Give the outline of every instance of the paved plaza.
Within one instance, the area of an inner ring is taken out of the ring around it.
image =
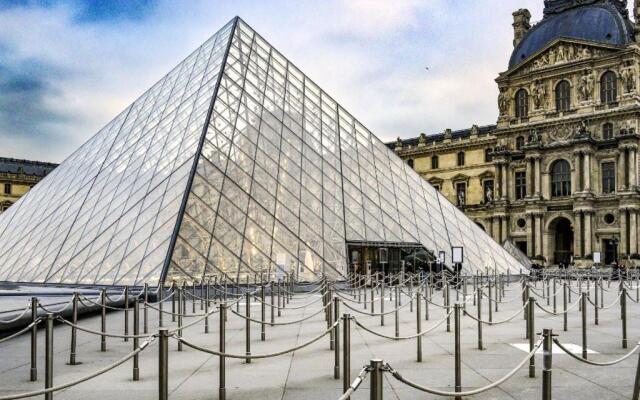
[[[325,336],[319,341],[295,352],[273,358],[253,360],[250,365],[239,359],[227,359],[227,399],[337,399],[341,394],[343,381],[333,379],[334,352],[329,349],[329,337]],[[390,340],[372,335],[352,323],[351,347],[352,378],[373,358],[381,358],[405,377],[424,386],[452,391],[454,380],[454,338],[452,317],[450,334],[444,323],[423,337],[423,363],[416,362],[416,340]],[[526,353],[513,345],[528,343],[525,337],[525,321],[521,314],[509,322],[483,328],[485,351],[477,350],[477,323],[468,317],[462,317],[462,376],[463,390],[484,386],[499,379],[526,357]],[[553,395],[560,399],[625,399],[631,397],[637,361],[636,355],[614,366],[600,367],[583,364],[564,354],[553,355]],[[99,395],[99,399],[154,399],[158,397],[158,344],[156,340],[140,354],[140,381],[133,382],[131,361],[89,381],[54,394],[55,399],[88,399]],[[132,340],[108,338],[106,352],[100,352],[100,337],[78,331],[78,365],[69,366],[70,327],[57,324],[54,330],[54,386],[75,380],[114,362],[132,351]],[[218,357],[185,347],[183,351],[177,351],[177,340],[169,339],[169,398],[174,399],[218,399]],[[38,340],[39,381],[29,382],[29,334],[1,343],[0,396],[42,389],[44,384],[44,330],[40,328]],[[323,312],[305,321],[291,325],[267,327],[265,343],[260,340],[260,324],[251,324],[252,354],[265,354],[294,347],[310,340],[327,329]],[[600,312],[598,326],[594,325],[592,306],[588,311],[588,348],[598,353],[588,355],[594,361],[612,361],[628,351],[621,348],[620,308],[618,304]],[[541,399],[541,355],[536,360],[537,378],[529,378],[527,365],[498,388],[472,397],[480,399]],[[536,331],[551,327],[563,343],[581,345],[581,314],[575,306],[569,313],[567,333],[562,331],[562,315],[554,316],[536,309]],[[276,322],[293,321],[318,312],[323,304],[318,294],[295,296]],[[204,334],[203,322],[184,330],[183,337],[202,347],[218,349],[218,313],[210,317],[210,334]],[[227,353],[244,354],[245,321],[229,311],[227,329]],[[389,399],[416,399],[432,398],[397,381],[388,373],[384,375],[384,396]],[[520,284],[513,282],[507,287],[506,296],[493,318],[497,321],[510,317],[522,307]],[[380,327],[380,316],[367,316],[349,310],[362,325],[392,337],[395,330],[393,313],[385,316],[385,327]],[[637,316],[640,309],[636,303],[628,301],[629,350],[634,347],[640,328]],[[400,312],[400,336],[416,333],[416,306],[413,314],[407,305]],[[107,332],[118,333],[123,331],[123,313],[116,311],[107,314]],[[429,305],[430,319],[421,325],[424,330],[440,322],[445,315],[444,309]],[[79,319],[80,326],[100,330],[100,315]],[[369,376],[351,398],[364,399],[369,397]],[[618,289],[615,281],[605,294],[605,307],[615,301]],[[150,334],[157,331],[157,311],[149,309]],[[251,303],[252,317],[260,319],[260,302]],[[432,301],[442,305],[442,292],[436,291]],[[393,310],[393,304],[386,295],[385,310]],[[176,327],[169,316],[165,316],[165,326]],[[469,300],[468,310],[475,315],[476,309]],[[562,310],[562,297],[559,289],[558,310]],[[482,318],[488,318],[486,298]],[[362,305],[351,303],[354,308],[364,311]],[[166,302],[164,309],[171,310],[170,302]],[[244,303],[240,303],[240,312],[244,313]],[[635,299],[635,289],[628,293]],[[195,312],[201,313],[199,301]],[[546,300],[538,298],[545,308]],[[579,300],[574,293],[572,302]],[[341,313],[347,310],[342,303]],[[188,314],[193,309],[187,304]]]

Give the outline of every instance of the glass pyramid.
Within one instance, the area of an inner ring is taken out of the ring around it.
[[[464,268],[471,270],[487,268],[515,272],[522,265],[409,167],[367,129],[237,16],[133,103],[10,208],[0,216],[0,281],[95,285],[124,285],[193,280],[222,275],[238,281],[259,272],[273,277],[280,271],[299,271],[300,279],[312,279],[322,273],[335,280],[347,274],[347,242],[360,241],[420,244],[434,253],[445,251],[450,261],[452,246],[464,246]]]

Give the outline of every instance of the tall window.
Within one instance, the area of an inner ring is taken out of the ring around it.
[[[524,147],[525,143],[525,138],[522,136],[518,136],[516,139],[516,149],[518,150],[520,150]]]
[[[12,185],[7,183],[5,184],[4,185],[4,194],[10,195],[12,192]]]
[[[414,161],[413,159],[409,159],[408,158],[407,163],[409,166],[410,167],[413,169],[414,167]]]
[[[460,166],[464,166],[465,164],[465,153],[463,152],[459,152],[457,155],[457,165]]]
[[[603,139],[607,140],[613,138],[613,124],[611,123],[604,123],[602,129],[602,135]]]
[[[494,191],[494,181],[489,179],[490,180],[484,180],[483,182],[483,186],[484,192],[483,194],[485,203],[490,203],[495,200]]]
[[[571,90],[569,82],[563,79],[556,87],[555,93],[556,97],[556,110],[560,112],[568,111],[570,109],[571,97]]]
[[[526,172],[524,171],[516,171],[515,174],[515,197],[517,201],[526,197]]]
[[[571,194],[571,177],[570,164],[565,160],[559,160],[554,162],[551,168],[551,180],[552,184],[551,191],[552,197],[556,197],[567,196]]]
[[[438,169],[439,167],[439,163],[438,156],[435,155],[431,157],[431,168],[434,169]]]
[[[615,193],[615,175],[616,177],[615,162],[603,162],[601,166],[602,180],[602,193]]]
[[[487,149],[485,149],[485,162],[492,162],[493,158],[493,149],[489,148]]]
[[[528,117],[529,105],[529,100],[527,91],[524,89],[520,89],[516,94],[516,118],[524,118]]]
[[[466,183],[464,182],[458,182],[460,183],[456,183],[456,190],[457,200],[456,198],[457,203],[455,203],[459,206],[464,206],[466,203]]]
[[[609,71],[602,75],[600,82],[600,94],[602,103],[611,103],[617,101],[617,78],[615,72]]]

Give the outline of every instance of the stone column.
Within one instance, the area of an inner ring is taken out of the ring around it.
[[[508,166],[505,162],[505,164],[503,164],[503,173],[504,193],[504,199],[507,200],[509,199],[509,187],[508,170]]]
[[[543,231],[542,218],[542,214],[537,214],[535,215],[536,227],[535,239],[536,243],[536,256],[538,255],[542,255],[542,245]]]
[[[620,209],[620,231],[619,252],[619,256],[623,254],[628,254],[628,246],[627,223],[627,209]]]
[[[526,197],[531,197],[534,193],[534,185],[535,175],[533,165],[533,159],[531,158],[527,158],[526,161]]]
[[[582,217],[581,219],[582,213],[578,211],[574,213],[574,258],[581,257],[583,253],[582,250]]]
[[[535,196],[537,197],[541,197],[541,159],[540,157],[536,157],[534,161],[535,163],[535,169],[534,167],[535,173]]]
[[[638,183],[637,176],[637,150],[635,147],[629,149],[629,172],[628,170],[629,178],[629,188],[632,189],[636,187]]]
[[[509,236],[508,233],[508,218],[505,216],[503,216],[501,220],[502,222],[502,237],[500,243],[501,244],[506,240],[507,240]]]
[[[572,172],[572,193],[577,193],[581,191],[580,182],[580,154],[577,150],[575,153],[574,151],[574,168]]]
[[[638,254],[637,243],[637,210],[631,208],[629,211],[629,254]]]
[[[583,185],[584,185],[583,189],[586,193],[591,191],[591,161],[590,152],[589,154],[588,152],[584,154],[584,165],[582,166],[583,174],[584,172]]]
[[[618,157],[618,187],[620,191],[624,191],[626,188],[626,170],[625,149],[621,147]]]
[[[499,243],[500,241],[500,228],[501,226],[500,221],[500,217],[496,216],[495,216],[491,219],[493,219],[493,233],[492,235],[495,241]]]
[[[533,219],[531,214],[526,214],[527,228],[527,252],[529,257],[534,257],[536,249],[534,247],[534,219]]]
[[[501,187],[501,197],[504,201],[507,197],[508,190],[507,183],[506,168],[506,164],[500,164]]]
[[[592,224],[591,220],[592,215],[591,210],[584,213],[584,256],[590,255],[593,253],[592,246]]]

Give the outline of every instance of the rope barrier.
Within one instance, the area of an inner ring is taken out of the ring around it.
[[[333,305],[330,301],[329,303],[314,313],[301,319],[294,321],[281,322],[277,322],[271,323],[267,321],[258,320],[246,317],[246,316],[239,313],[232,309],[229,309],[232,313],[244,319],[255,323],[264,324],[268,324],[272,326],[276,325],[289,325],[305,321],[317,315],[328,308]]]
[[[395,340],[403,340],[414,339],[418,337],[423,336],[428,333],[429,333],[437,328],[441,325],[450,317],[454,310],[452,310],[441,320],[431,327],[421,332],[408,336],[390,336],[379,333],[372,330],[363,325],[354,317],[352,317],[357,326],[370,333],[377,336],[388,339]]]
[[[0,338],[0,343],[2,343],[9,340],[21,335],[22,334],[30,330],[33,326],[37,325],[41,322],[43,318],[41,316],[22,329],[8,336],[1,339]]]
[[[30,302],[29,304],[24,310],[21,314],[14,318],[6,320],[0,320],[0,324],[9,324],[19,320],[20,319],[31,309]]]
[[[347,391],[342,394],[338,400],[345,400],[349,399],[352,394],[356,391],[364,379],[366,375],[370,372],[367,366],[366,366],[362,368],[362,369],[354,380],[350,385]]]
[[[49,388],[25,393],[8,395],[9,396],[1,396],[0,400],[14,400],[37,396],[62,390],[79,384],[88,381],[113,369],[121,365],[141,352],[148,347],[148,345],[155,340],[156,336],[153,336],[152,338],[144,342],[133,351],[115,362],[99,370],[77,380]]]
[[[515,313],[509,317],[503,320],[497,321],[487,321],[479,319],[475,317],[465,310],[463,310],[463,314],[469,317],[477,322],[488,325],[497,325],[508,322],[512,320],[523,312],[526,307],[526,305],[522,307]]]
[[[336,321],[324,332],[312,339],[300,345],[293,348],[272,353],[257,355],[238,354],[228,353],[224,353],[214,350],[201,347],[192,343],[181,337],[174,334],[172,337],[187,346],[199,351],[213,355],[239,359],[256,359],[271,358],[293,352],[308,346],[316,342],[334,330],[336,326],[340,323],[340,321]],[[0,400],[4,400],[1,397]]]
[[[557,338],[553,338],[553,342],[564,352],[568,355],[577,360],[590,365],[597,366],[609,366],[617,364],[623,361],[628,358],[636,352],[640,347],[640,343],[636,344],[630,351],[623,356],[615,360],[606,362],[597,362],[585,359],[580,356],[574,354],[563,346],[561,342]]]
[[[494,388],[500,385],[509,379],[523,367],[541,346],[543,341],[541,336],[538,341],[534,346],[533,350],[511,371],[501,378],[494,382],[483,387],[468,391],[462,392],[450,392],[438,390],[417,384],[403,377],[399,372],[395,370],[388,364],[386,366],[394,378],[403,383],[418,390],[428,393],[441,396],[455,397],[470,396],[484,392]]]
[[[60,316],[56,316],[57,320],[69,326],[88,333],[100,336],[104,336],[118,338],[148,338],[154,335],[145,334],[147,335],[132,335],[116,334],[105,332],[98,331],[87,328],[73,323],[67,320]]]

